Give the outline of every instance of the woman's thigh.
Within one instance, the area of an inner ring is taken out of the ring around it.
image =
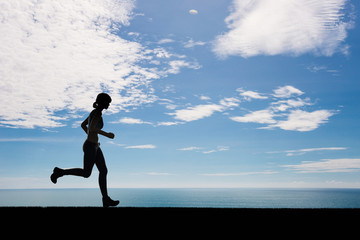
[[[105,161],[104,156],[100,147],[97,150],[96,158],[95,163],[100,173],[107,173],[107,169]]]

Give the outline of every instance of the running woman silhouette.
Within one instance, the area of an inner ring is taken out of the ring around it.
[[[105,93],[99,93],[93,105],[94,109],[86,119],[82,122],[81,126],[83,130],[87,133],[87,138],[83,145],[84,157],[84,164],[83,168],[62,169],[57,167],[55,167],[51,176],[50,177],[51,181],[55,184],[57,183],[57,179],[65,175],[82,176],[80,177],[88,178],[91,174],[94,165],[95,163],[99,171],[99,184],[102,196],[103,207],[115,206],[119,204],[119,201],[115,201],[111,199],[108,195],[107,188],[107,172],[108,172],[103,154],[98,141],[98,134],[105,136],[112,139],[115,137],[114,133],[102,131],[103,125],[102,112],[104,109],[108,109],[111,101],[111,97]]]

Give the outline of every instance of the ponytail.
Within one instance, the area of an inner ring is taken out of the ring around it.
[[[96,102],[93,103],[93,108],[97,108],[98,107],[98,103]]]

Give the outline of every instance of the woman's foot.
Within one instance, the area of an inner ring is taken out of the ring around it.
[[[63,171],[59,168],[57,167],[55,167],[51,176],[50,177],[51,181],[55,184],[57,183],[57,179],[62,176],[61,172]]]
[[[103,207],[107,208],[105,207],[117,206],[120,202],[121,201],[115,200],[115,201],[113,200],[109,197],[105,197],[104,199],[104,196],[102,200],[103,202]]]

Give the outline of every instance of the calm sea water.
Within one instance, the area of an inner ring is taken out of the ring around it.
[[[114,199],[121,200],[120,207],[203,207],[226,208],[360,208],[360,189],[109,189],[109,195]],[[33,190],[0,190],[0,206],[101,206],[101,197],[99,189],[43,189]]]

